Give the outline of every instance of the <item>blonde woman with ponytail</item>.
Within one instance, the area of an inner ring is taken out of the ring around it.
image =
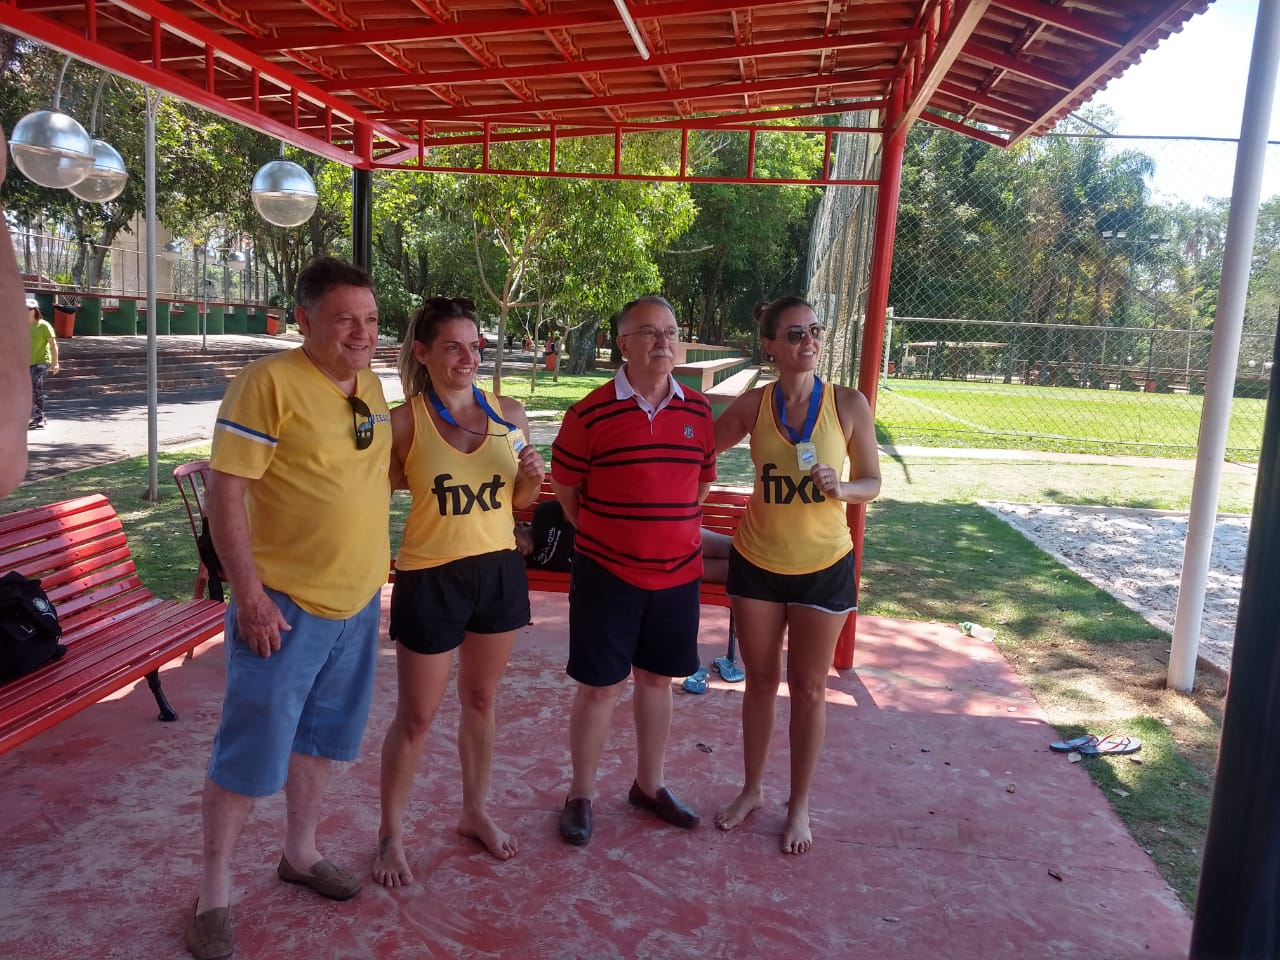
[[[483,391],[474,382],[480,358],[480,335],[471,300],[433,296],[415,313],[402,348],[399,367],[407,403],[392,410],[392,476],[411,491],[412,505],[397,558],[389,632],[397,647],[398,705],[382,746],[381,819],[372,876],[387,887],[405,886],[415,880],[403,842],[403,817],[424,742],[446,690],[454,650],[458,650],[457,691],[461,706],[458,745],[464,795],[457,831],[480,842],[500,861],[517,853],[519,841],[496,824],[487,809],[495,726],[494,701],[518,628],[528,623],[530,613],[525,563],[515,544],[513,508],[528,506],[536,497],[547,467],[529,440],[526,414],[519,402]]]

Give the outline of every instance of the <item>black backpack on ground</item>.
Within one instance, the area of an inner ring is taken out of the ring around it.
[[[57,614],[38,581],[27,578],[14,570],[0,577],[0,683],[5,683],[29,673],[66,653],[66,647],[58,642],[62,633]]]

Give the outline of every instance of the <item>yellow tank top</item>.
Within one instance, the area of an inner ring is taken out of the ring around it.
[[[750,432],[750,447],[755,475],[753,491],[733,542],[735,549],[754,565],[778,574],[806,574],[828,568],[852,549],[852,538],[846,521],[846,503],[822,496],[806,471],[800,470],[795,446],[776,423],[774,395],[777,385],[772,383],[763,389],[756,420]],[[840,466],[842,478],[846,472],[847,448],[836,408],[834,385],[824,384],[822,401],[811,439],[815,443],[819,462]]]
[[[418,570],[442,565],[462,558],[515,548],[512,502],[517,466],[507,438],[506,428],[489,420],[490,434],[477,449],[467,454],[451,446],[440,434],[425,405],[424,397],[418,394],[410,399],[414,420],[414,436],[404,468],[413,499],[396,564],[398,570]],[[492,409],[499,410],[499,402],[492,394],[484,394]]]

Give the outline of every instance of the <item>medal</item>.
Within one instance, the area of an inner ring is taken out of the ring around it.
[[[507,433],[507,440],[513,456],[519,462],[519,455],[526,445],[526,441],[522,433],[519,428],[512,426]]]
[[[810,441],[802,441],[795,444],[798,467],[802,474],[808,474],[818,462],[816,444]]]
[[[785,404],[780,390],[774,387],[774,395],[778,409],[778,422],[795,446],[799,471],[803,475],[807,475],[818,462],[816,444],[811,440],[821,406],[823,386],[821,379],[815,376],[805,419],[799,431],[787,423]]]

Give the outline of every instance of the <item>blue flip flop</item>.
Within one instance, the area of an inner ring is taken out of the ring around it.
[[[1098,737],[1090,735],[1085,735],[1063,741],[1049,743],[1049,746],[1052,751],[1066,753],[1082,750],[1084,747],[1092,745],[1098,742]]]
[[[724,681],[730,683],[741,682],[745,680],[745,673],[742,668],[737,665],[736,660],[726,657],[718,657],[713,660],[713,667]]]
[[[682,687],[685,692],[692,694],[706,694],[708,687],[708,679],[709,671],[705,668],[699,668],[696,672],[685,679],[682,684]]]

